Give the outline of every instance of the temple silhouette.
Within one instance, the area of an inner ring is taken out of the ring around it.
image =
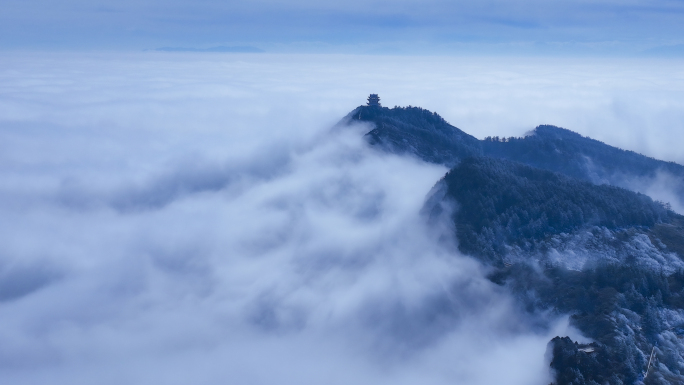
[[[370,94],[370,95],[367,100],[368,100],[368,106],[374,106],[381,107],[380,100],[378,94]]]

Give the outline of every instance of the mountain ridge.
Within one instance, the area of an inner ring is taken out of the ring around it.
[[[655,182],[661,174],[668,175],[668,188],[676,198],[675,206],[684,208],[684,167],[674,162],[663,161],[628,150],[621,149],[581,135],[570,130],[550,125],[539,125],[526,136],[505,138],[489,137],[481,140],[448,123],[438,114],[419,107],[400,107],[358,106],[343,119],[343,123],[366,122],[376,126],[366,134],[367,141],[373,146],[398,154],[412,154],[425,161],[445,165],[450,168],[456,165],[461,159],[472,156],[484,156],[512,160],[535,167],[557,172],[597,184],[609,184],[647,194],[647,187]]]
[[[645,181],[667,172],[677,184],[672,186],[679,200],[684,196],[684,166],[620,149],[556,126],[540,125],[528,135],[518,138],[487,138],[480,140],[451,125],[437,114],[418,107],[400,107],[360,106],[345,117],[341,123],[367,122],[375,126],[364,135],[371,147],[397,154],[415,156],[427,162],[444,164],[451,169],[434,187],[423,208],[428,220],[444,220],[451,224],[460,251],[488,265],[490,281],[509,290],[521,308],[540,317],[569,315],[571,324],[595,342],[586,346],[560,335],[549,342],[548,351],[555,385],[684,384],[684,217],[672,211],[670,204],[655,200],[639,192],[634,181]]]

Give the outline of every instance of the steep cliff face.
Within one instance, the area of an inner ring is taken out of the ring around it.
[[[448,216],[461,251],[478,259],[490,268],[490,280],[512,292],[521,307],[534,314],[549,313],[570,315],[572,324],[595,342],[586,346],[561,336],[549,342],[550,366],[556,377],[555,384],[684,384],[684,345],[681,338],[684,333],[684,218],[671,210],[671,206],[634,191],[638,183],[664,172],[673,177],[675,193],[684,196],[684,167],[613,147],[555,126],[540,126],[523,138],[490,138],[480,141],[446,122],[437,114],[416,107],[402,108],[358,107],[344,121],[371,122],[375,127],[365,135],[370,144],[385,151],[416,156],[428,162],[445,164],[452,168],[436,185],[423,210],[431,217]]]

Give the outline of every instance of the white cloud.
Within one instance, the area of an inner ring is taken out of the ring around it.
[[[684,89],[673,62],[589,63],[561,61],[498,63],[485,59],[405,58],[392,57],[140,54],[132,56],[30,54],[4,56],[0,64],[0,214],[4,218],[0,227],[0,364],[9,383],[257,383],[470,383],[548,383],[543,355],[549,338],[566,332],[567,320],[558,320],[552,330],[532,330],[503,290],[488,282],[479,264],[458,254],[451,244],[436,241],[438,229],[427,227],[418,213],[429,190],[446,169],[376,152],[364,146],[362,126],[332,133],[327,130],[371,92],[379,92],[385,105],[419,105],[439,112],[452,123],[476,135],[520,135],[538,123],[554,123],[602,139],[619,138],[624,147],[677,157],[672,138],[653,138],[652,145],[639,140],[642,130],[666,130],[655,123],[675,124]],[[607,107],[619,100],[631,114],[617,113]],[[658,75],[642,63],[660,66]]]

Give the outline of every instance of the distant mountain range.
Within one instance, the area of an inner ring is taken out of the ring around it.
[[[525,310],[533,314],[569,314],[573,325],[594,342],[586,346],[561,335],[548,343],[556,385],[577,384],[684,384],[684,217],[674,212],[670,203],[655,201],[641,192],[664,180],[679,207],[684,201],[684,166],[619,149],[559,127],[544,125],[519,138],[490,137],[480,140],[449,124],[437,114],[418,107],[401,107],[359,106],[342,120],[342,126],[358,122],[370,123],[372,128],[365,136],[369,143],[380,150],[417,157],[427,162],[442,164],[452,168],[434,187],[423,210],[429,220],[445,219],[453,225],[460,251],[478,259],[490,268],[490,281],[509,289]]]

